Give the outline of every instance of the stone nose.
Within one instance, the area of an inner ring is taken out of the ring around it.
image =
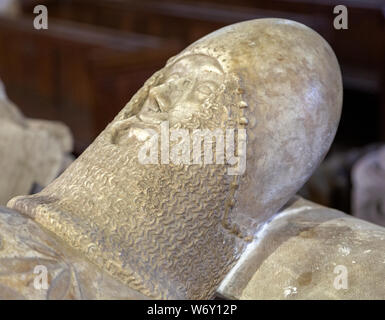
[[[156,87],[151,89],[149,93],[149,96],[151,100],[151,106],[149,111],[158,112],[167,112],[168,107],[169,103],[167,103],[167,88],[164,87],[166,86],[158,86]]]
[[[153,103],[155,105],[159,108],[160,112],[167,112],[175,108],[175,106],[187,96],[191,90],[193,86],[193,80],[186,78],[181,78],[174,81],[169,82],[152,88],[149,92],[149,96]]]

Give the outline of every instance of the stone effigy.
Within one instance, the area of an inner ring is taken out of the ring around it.
[[[306,199],[310,199],[314,202],[322,205],[326,207],[338,208],[342,211],[350,212],[351,204],[351,190],[352,186],[351,175],[352,170],[356,162],[362,157],[368,153],[378,148],[378,144],[371,144],[366,146],[347,150],[339,150],[335,148],[316,170],[304,186],[298,193],[301,196]]]
[[[1,169],[0,186],[0,205],[4,205],[12,198],[18,195],[24,194],[28,194],[33,190],[34,186],[46,186],[60,174],[69,164],[72,160],[70,153],[72,150],[72,137],[67,127],[60,123],[50,121],[30,119],[24,117],[18,109],[7,97],[3,86],[0,81],[0,165]]]
[[[377,224],[385,227],[385,147],[381,146],[370,152],[369,152],[358,161],[355,164],[352,171],[352,182],[353,186],[352,191],[352,212],[354,216]]]
[[[229,282],[242,288],[248,280],[240,284],[232,276],[248,258],[253,245],[280,208],[286,204],[309,177],[325,155],[334,137],[340,117],[342,98],[341,76],[335,55],[329,46],[318,34],[301,24],[282,19],[264,19],[244,22],[226,27],[199,40],[168,61],[165,67],[152,76],[94,142],[61,176],[37,195],[15,197],[7,205],[14,210],[0,214],[0,230],[8,230],[0,256],[1,277],[0,284],[9,297],[46,298],[120,298],[205,299],[213,298],[217,291],[224,296],[237,298],[258,297],[256,292],[247,295],[235,294],[230,290],[223,290]],[[46,291],[37,291],[32,285],[31,271],[37,264],[49,266],[50,283]],[[323,212],[319,209],[314,215],[320,221]],[[25,271],[20,273],[10,272],[15,269]],[[212,145],[205,138],[216,140]],[[214,152],[208,152],[207,144]]]

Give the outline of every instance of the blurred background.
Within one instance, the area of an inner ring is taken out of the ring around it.
[[[317,31],[328,41],[335,52],[341,66],[344,85],[344,101],[342,117],[335,141],[325,161],[300,193],[312,201],[350,213],[385,226],[385,154],[383,147],[385,134],[385,0],[379,0],[212,0],[137,0],[0,0],[0,75],[9,97],[26,117],[61,121],[69,127],[74,137],[73,157],[78,156],[113,118],[152,73],[164,65],[168,58],[199,38],[219,28],[236,22],[257,18],[277,17],[290,19],[303,23]],[[42,3],[48,8],[49,30],[37,30],[33,29],[34,7]],[[348,29],[336,30],[332,24],[336,16],[333,12],[334,6],[343,4],[348,8]]]

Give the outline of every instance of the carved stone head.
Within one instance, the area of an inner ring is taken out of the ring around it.
[[[326,153],[334,137],[341,112],[342,88],[338,63],[329,45],[316,33],[305,26],[292,21],[277,19],[263,19],[243,22],[219,30],[199,40],[168,61],[165,67],[153,75],[95,141],[63,175],[36,196],[14,198],[8,205],[30,216],[119,280],[149,296],[160,298],[209,298],[261,226],[285,204],[306,181]],[[194,132],[212,137],[213,161],[201,161],[206,157],[205,140],[194,140]]]

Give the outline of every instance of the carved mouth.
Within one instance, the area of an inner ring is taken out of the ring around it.
[[[152,124],[159,124],[164,121],[167,121],[168,119],[168,113],[162,112],[161,113],[160,110],[157,112],[152,112],[154,111],[148,112],[144,112],[137,116],[138,119],[142,122]]]
[[[156,96],[155,95],[144,108],[137,114],[137,118],[142,122],[152,124],[158,124],[168,119],[168,113],[162,111],[161,106]]]
[[[151,100],[153,100],[153,103],[150,104],[148,108],[148,112],[149,111],[156,113],[160,113],[161,112],[160,105],[156,97],[155,97]]]
[[[166,112],[162,112],[160,105],[155,96],[149,101],[145,102],[145,104],[142,108],[137,114],[116,122],[112,124],[110,132],[112,144],[119,144],[122,135],[126,134],[130,130],[146,129],[158,127],[163,121],[167,121],[170,115]]]

